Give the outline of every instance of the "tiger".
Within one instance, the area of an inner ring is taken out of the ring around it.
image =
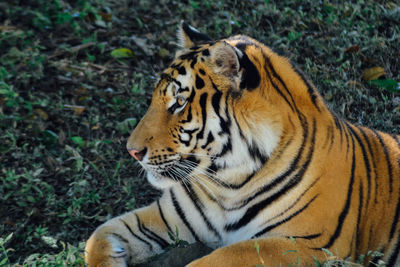
[[[178,28],[178,50],[170,66],[159,75],[148,110],[131,134],[126,146],[129,153],[145,170],[149,183],[162,191],[160,198],[148,206],[134,210],[106,222],[97,228],[86,243],[85,260],[89,266],[125,266],[144,262],[150,257],[166,250],[173,243],[171,236],[179,229],[179,239],[189,243],[202,242],[214,248],[212,253],[188,263],[189,267],[232,266],[287,266],[293,264],[308,266],[326,261],[328,250],[336,257],[366,264],[383,261],[389,266],[400,266],[400,136],[386,133],[350,123],[334,114],[308,78],[282,54],[247,36],[241,35],[214,40],[183,21]],[[371,251],[378,253],[371,257]]]

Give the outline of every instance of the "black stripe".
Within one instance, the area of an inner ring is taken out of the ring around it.
[[[270,69],[273,70],[270,62],[266,55],[264,55],[265,62],[268,63],[264,66],[264,70],[267,76],[268,76],[268,80],[270,81],[272,86],[285,101],[294,112],[295,110],[295,104],[293,99],[289,91],[289,95],[291,96],[293,104],[289,102],[288,98],[287,98],[275,83],[274,83],[269,70],[268,70],[267,66],[269,66]],[[288,93],[287,87],[286,90]]]
[[[338,218],[338,220],[336,228],[333,234],[330,238],[329,241],[321,248],[325,248],[329,249],[334,243],[341,233],[345,218],[346,218],[349,211],[350,206],[352,197],[353,188],[355,173],[356,162],[355,159],[355,150],[354,141],[352,138],[352,145],[353,151],[351,169],[351,173],[345,205]],[[317,249],[321,249],[319,248],[314,248]]]
[[[179,56],[179,59],[183,60],[187,60],[189,61],[195,59],[193,58],[197,58],[196,57],[199,52],[197,51],[193,51],[189,52],[185,54]]]
[[[335,139],[334,128],[331,124],[330,126],[331,136],[331,141],[328,149],[328,153],[330,152],[333,146]]]
[[[201,89],[205,86],[204,80],[199,76],[196,74],[195,82],[196,88],[196,89],[200,90]]]
[[[377,178],[378,177],[377,173],[377,169],[376,160],[374,160],[374,154],[370,140],[369,135],[368,137],[365,131],[362,127],[359,127],[359,129],[363,136],[365,141],[366,141],[370,156],[371,156],[372,165],[374,173],[375,181],[375,195],[374,202],[377,203],[377,199],[378,193],[377,194],[378,189],[378,185]]]
[[[291,236],[287,238],[291,238],[290,237],[292,238],[299,239],[305,239],[310,240],[315,239],[321,236],[321,233],[316,234],[301,236]]]
[[[293,97],[290,91],[285,84],[282,79],[281,76],[278,75],[273,66],[267,55],[266,56],[264,52],[263,55],[264,59],[272,73],[272,74],[281,84],[290,98],[292,103],[292,105],[290,105],[293,111],[294,110],[299,111],[297,107],[296,102]],[[272,79],[271,82],[273,82]],[[270,77],[269,74],[268,76]]]
[[[221,236],[217,230],[215,228],[210,221],[205,215],[201,207],[200,208],[200,204],[202,205],[199,198],[198,197],[195,193],[190,183],[189,183],[184,186],[183,187],[186,193],[191,200],[197,210],[200,214],[207,226],[210,231],[213,232],[216,237],[220,240],[221,240]]]
[[[177,80],[171,76],[169,75],[171,74],[163,73],[162,73],[160,77],[161,80],[160,81],[164,79],[169,83],[172,82],[176,83],[176,86],[177,84],[179,88],[181,88],[181,84],[182,85],[180,81]],[[168,83],[167,87],[169,85]]]
[[[297,107],[296,102],[293,98],[293,96],[288,88],[281,78],[275,70],[274,67],[269,59],[269,57],[263,53],[264,59],[268,66],[271,71],[271,72],[275,79],[277,79],[281,84],[283,88],[289,96],[292,103],[292,104],[293,105],[289,104],[291,106],[292,110],[297,110],[295,111],[299,112],[299,110]],[[275,85],[273,81],[273,80],[270,79],[274,87],[277,87],[276,83]],[[269,74],[268,77],[270,78]],[[279,93],[282,95],[284,94]],[[287,102],[289,103],[288,100]],[[274,88],[276,89],[278,88]]]
[[[295,206],[303,197],[316,183],[320,180],[321,176],[319,177],[313,181],[313,183],[308,186],[308,188],[302,192],[302,193],[292,204],[283,211],[270,219],[265,222],[267,222],[271,221],[281,216],[287,212]]]
[[[248,150],[250,156],[256,161],[257,159],[260,161],[261,165],[264,165],[266,162],[268,158],[265,154],[261,152],[260,148],[258,147],[254,141],[250,144],[247,143],[247,139],[246,141]]]
[[[183,123],[181,124],[187,123],[192,121],[193,115],[192,117],[192,112],[191,105],[189,105],[188,112],[186,119],[184,120],[179,121],[179,123]]]
[[[228,105],[229,94],[226,94],[225,99],[225,105],[224,114],[226,118],[226,120],[224,120],[221,116],[220,119],[220,125],[223,133],[225,133],[228,135],[230,134],[230,130],[231,122],[230,112],[228,111],[229,103]],[[232,107],[233,105],[233,104],[231,105]],[[222,133],[217,133],[220,134]]]
[[[258,69],[251,60],[250,60],[245,51],[246,49],[246,45],[242,43],[239,43],[235,46],[242,51],[242,55],[239,59],[240,69],[244,68],[244,72],[242,75],[240,85],[240,89],[246,89],[250,91],[258,87],[261,79],[260,76]]]
[[[326,130],[327,132],[325,140],[323,146],[322,144],[323,149],[324,147],[325,149],[329,142],[330,146],[331,147],[333,143],[333,126],[331,124],[327,126]],[[328,149],[328,154],[330,150],[331,149]]]
[[[343,127],[347,124],[344,122],[340,121],[340,124],[342,124],[343,133],[345,134],[346,140],[346,159],[347,159],[349,152],[350,146],[349,137],[349,133],[347,127]]]
[[[241,228],[246,225],[264,209],[264,208],[272,203],[288,192],[291,189],[301,182],[304,174],[306,172],[311,161],[314,150],[315,144],[315,135],[316,131],[315,120],[313,122],[313,131],[311,139],[310,146],[306,161],[298,171],[288,182],[285,186],[272,195],[248,208],[244,215],[240,219],[234,223],[227,224],[224,228],[227,231],[233,231]],[[251,198],[255,196],[253,195]]]
[[[224,156],[226,153],[232,151],[232,145],[230,137],[228,137],[227,142],[224,144],[220,153],[215,155],[214,157],[217,158]]]
[[[189,92],[189,90],[190,92],[189,87],[183,87],[185,88],[179,87],[177,91],[176,90],[176,94],[174,91],[174,96],[175,96],[180,93],[185,92]]]
[[[212,100],[211,100],[213,108],[218,117],[220,117],[220,101],[222,96],[222,92],[219,91],[214,83],[212,83],[213,87],[218,91],[212,96]]]
[[[362,151],[363,158],[366,171],[367,181],[367,189],[368,187],[367,194],[367,204],[369,201],[370,197],[371,177],[371,167],[369,159],[364,144],[361,139],[357,132],[354,130],[352,125],[348,124],[347,125],[351,132],[354,137],[356,138],[359,145]]]
[[[160,204],[159,199],[156,200],[157,204],[160,215],[160,216],[162,220],[166,226],[168,230],[168,232],[173,233],[173,232],[170,227],[163,213],[162,208]]]
[[[212,106],[214,110],[220,121],[220,125],[223,132],[228,134],[229,135],[230,134],[230,130],[229,127],[231,123],[228,115],[226,121],[220,114],[220,103],[222,96],[222,92],[221,92],[210,78],[213,87],[216,91],[216,92],[212,97],[211,102],[212,100]],[[225,102],[227,102],[227,98],[226,96]]]
[[[172,188],[170,189],[170,193],[173,205],[174,205],[175,210],[180,218],[184,224],[188,229],[189,230],[196,241],[200,241],[199,237],[197,235],[189,222],[188,222],[186,217],[182,209],[177,200]]]
[[[210,54],[209,49],[205,49],[203,50],[202,51],[202,55],[205,56],[210,56]],[[204,74],[202,72],[202,69],[200,69],[200,73]],[[204,73],[204,70],[203,71]]]
[[[361,235],[360,230],[360,223],[362,214],[363,202],[363,185],[361,181],[360,180],[359,191],[359,200],[358,213],[356,229],[356,248],[359,248],[360,246],[360,239]],[[358,254],[357,253],[355,258],[358,258]]]
[[[389,259],[387,262],[386,266],[388,267],[395,266],[394,264],[395,264],[397,257],[399,257],[400,255],[400,234],[398,234],[397,239],[395,246],[395,248],[393,249]]]
[[[274,160],[279,160],[282,156],[286,150],[290,145],[293,142],[294,138],[293,138],[296,133],[297,136],[297,131],[294,129],[297,129],[296,125],[295,127],[294,125],[290,117],[291,116],[288,116],[288,120],[291,126],[294,131],[294,135],[293,132],[289,137],[289,134],[286,134],[285,138],[289,139],[283,143],[283,144],[279,146],[277,151],[274,151]]]
[[[340,120],[338,117],[333,114],[331,115],[333,116],[336,127],[339,131],[340,135],[340,144],[342,144],[343,140],[343,130],[341,125]]]
[[[214,137],[212,133],[210,131],[207,136],[207,139],[205,144],[200,147],[203,149],[205,149],[208,145],[214,141]]]
[[[306,203],[303,207],[292,214],[288,217],[274,224],[267,227],[266,227],[254,235],[252,238],[256,238],[261,236],[267,232],[287,222],[295,217],[307,208],[318,196],[319,195],[315,195],[311,200]]]
[[[385,159],[387,163],[388,172],[389,178],[389,193],[391,194],[393,190],[393,172],[391,162],[390,162],[388,149],[381,136],[380,133],[374,130],[372,130],[372,131],[378,139],[380,144],[382,147],[385,155]]]
[[[188,141],[184,141],[179,134],[178,137],[179,142],[183,144],[187,147],[189,147],[191,139],[191,137]]]
[[[181,75],[186,75],[186,70],[184,66],[180,66],[178,69],[178,73]]]
[[[390,231],[389,240],[393,240],[392,239],[395,233],[397,226],[398,222],[399,224],[400,208],[400,197],[398,197],[397,200],[396,208],[396,212],[395,212],[392,224],[392,228],[391,226]]]
[[[307,88],[307,90],[312,102],[317,110],[320,112],[321,112],[317,102],[318,96],[317,91],[313,88],[315,87],[311,85],[305,77],[303,73],[292,64],[291,64],[294,71],[300,76]]]
[[[372,237],[374,237],[374,230],[375,228],[372,222],[371,221],[368,233],[368,240],[367,247],[371,247]]]
[[[400,212],[400,187],[399,185],[398,192],[397,201],[395,214],[393,220],[390,232],[389,240],[390,242],[393,238],[399,222]],[[398,160],[398,170],[400,173],[400,157]],[[400,140],[395,137],[397,136],[393,137],[395,138],[399,145],[400,147]]]
[[[168,108],[168,112],[171,114],[173,114],[177,108],[181,107],[181,105],[177,102],[176,102]]]
[[[208,94],[207,93],[203,93],[200,97],[200,99],[199,103],[201,108],[202,116],[202,127],[198,134],[196,136],[197,140],[203,138],[205,128],[207,117],[207,112],[206,108],[207,102],[207,98]]]
[[[293,141],[294,139],[292,134],[289,139],[283,144],[280,146],[278,151],[274,151],[275,155],[274,153],[274,160],[279,160],[282,156],[286,150],[290,145]]]
[[[147,228],[141,221],[138,215],[136,214],[135,214],[137,221],[137,222],[139,229],[140,232],[149,239],[155,242],[163,249],[165,249],[169,244],[168,242],[158,235],[152,231]]]
[[[192,87],[192,90],[189,97],[187,99],[188,103],[192,103],[196,94],[196,92]]]
[[[151,243],[141,238],[140,236],[136,235],[130,227],[124,220],[120,219],[119,219],[129,231],[134,237],[146,244],[151,251],[153,251],[153,247]]]
[[[194,67],[197,62],[198,57],[197,56],[193,58],[190,64],[190,66],[193,70],[194,68]]]

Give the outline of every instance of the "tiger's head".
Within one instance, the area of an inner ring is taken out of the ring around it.
[[[149,109],[129,138],[127,144],[128,151],[145,169],[150,183],[159,188],[167,188],[177,183],[186,183],[194,180],[209,179],[213,182],[225,185],[235,185],[245,177],[253,174],[260,169],[277,147],[284,129],[282,119],[288,107],[281,108],[277,105],[278,99],[271,94],[266,93],[265,87],[270,86],[265,73],[259,70],[263,67],[261,52],[257,47],[263,45],[248,37],[238,36],[213,42],[208,37],[183,22],[178,33],[180,48],[173,62],[161,75],[155,87]],[[253,43],[257,46],[249,45]]]

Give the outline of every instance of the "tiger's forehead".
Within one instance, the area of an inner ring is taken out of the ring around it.
[[[206,60],[206,58],[210,56],[210,52],[209,48],[212,44],[205,44],[201,46],[196,46],[182,52],[178,52],[176,59],[172,63],[160,76],[160,80],[158,82],[156,86],[156,90],[159,90],[160,95],[165,97],[171,93],[174,97],[176,93],[189,91],[193,88],[189,88],[193,74],[192,72],[197,70],[204,74],[204,64],[203,64]],[[174,89],[170,92],[168,91]]]
[[[189,50],[178,51],[176,58],[167,70],[167,71],[173,75],[185,75],[190,69],[195,70],[196,66],[206,61],[206,60],[210,55],[210,44],[203,44],[205,45],[191,47]]]

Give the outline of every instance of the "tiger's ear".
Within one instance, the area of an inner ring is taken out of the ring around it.
[[[211,41],[210,37],[207,35],[198,31],[198,30],[193,27],[182,21],[178,31],[178,34],[179,46],[183,48],[189,48],[198,44],[200,44],[206,42]]]
[[[232,46],[224,41],[216,42],[212,47],[210,52],[211,56],[211,63],[213,67],[215,72],[223,74],[227,76],[238,76],[240,68],[240,59],[244,54],[238,49]]]

